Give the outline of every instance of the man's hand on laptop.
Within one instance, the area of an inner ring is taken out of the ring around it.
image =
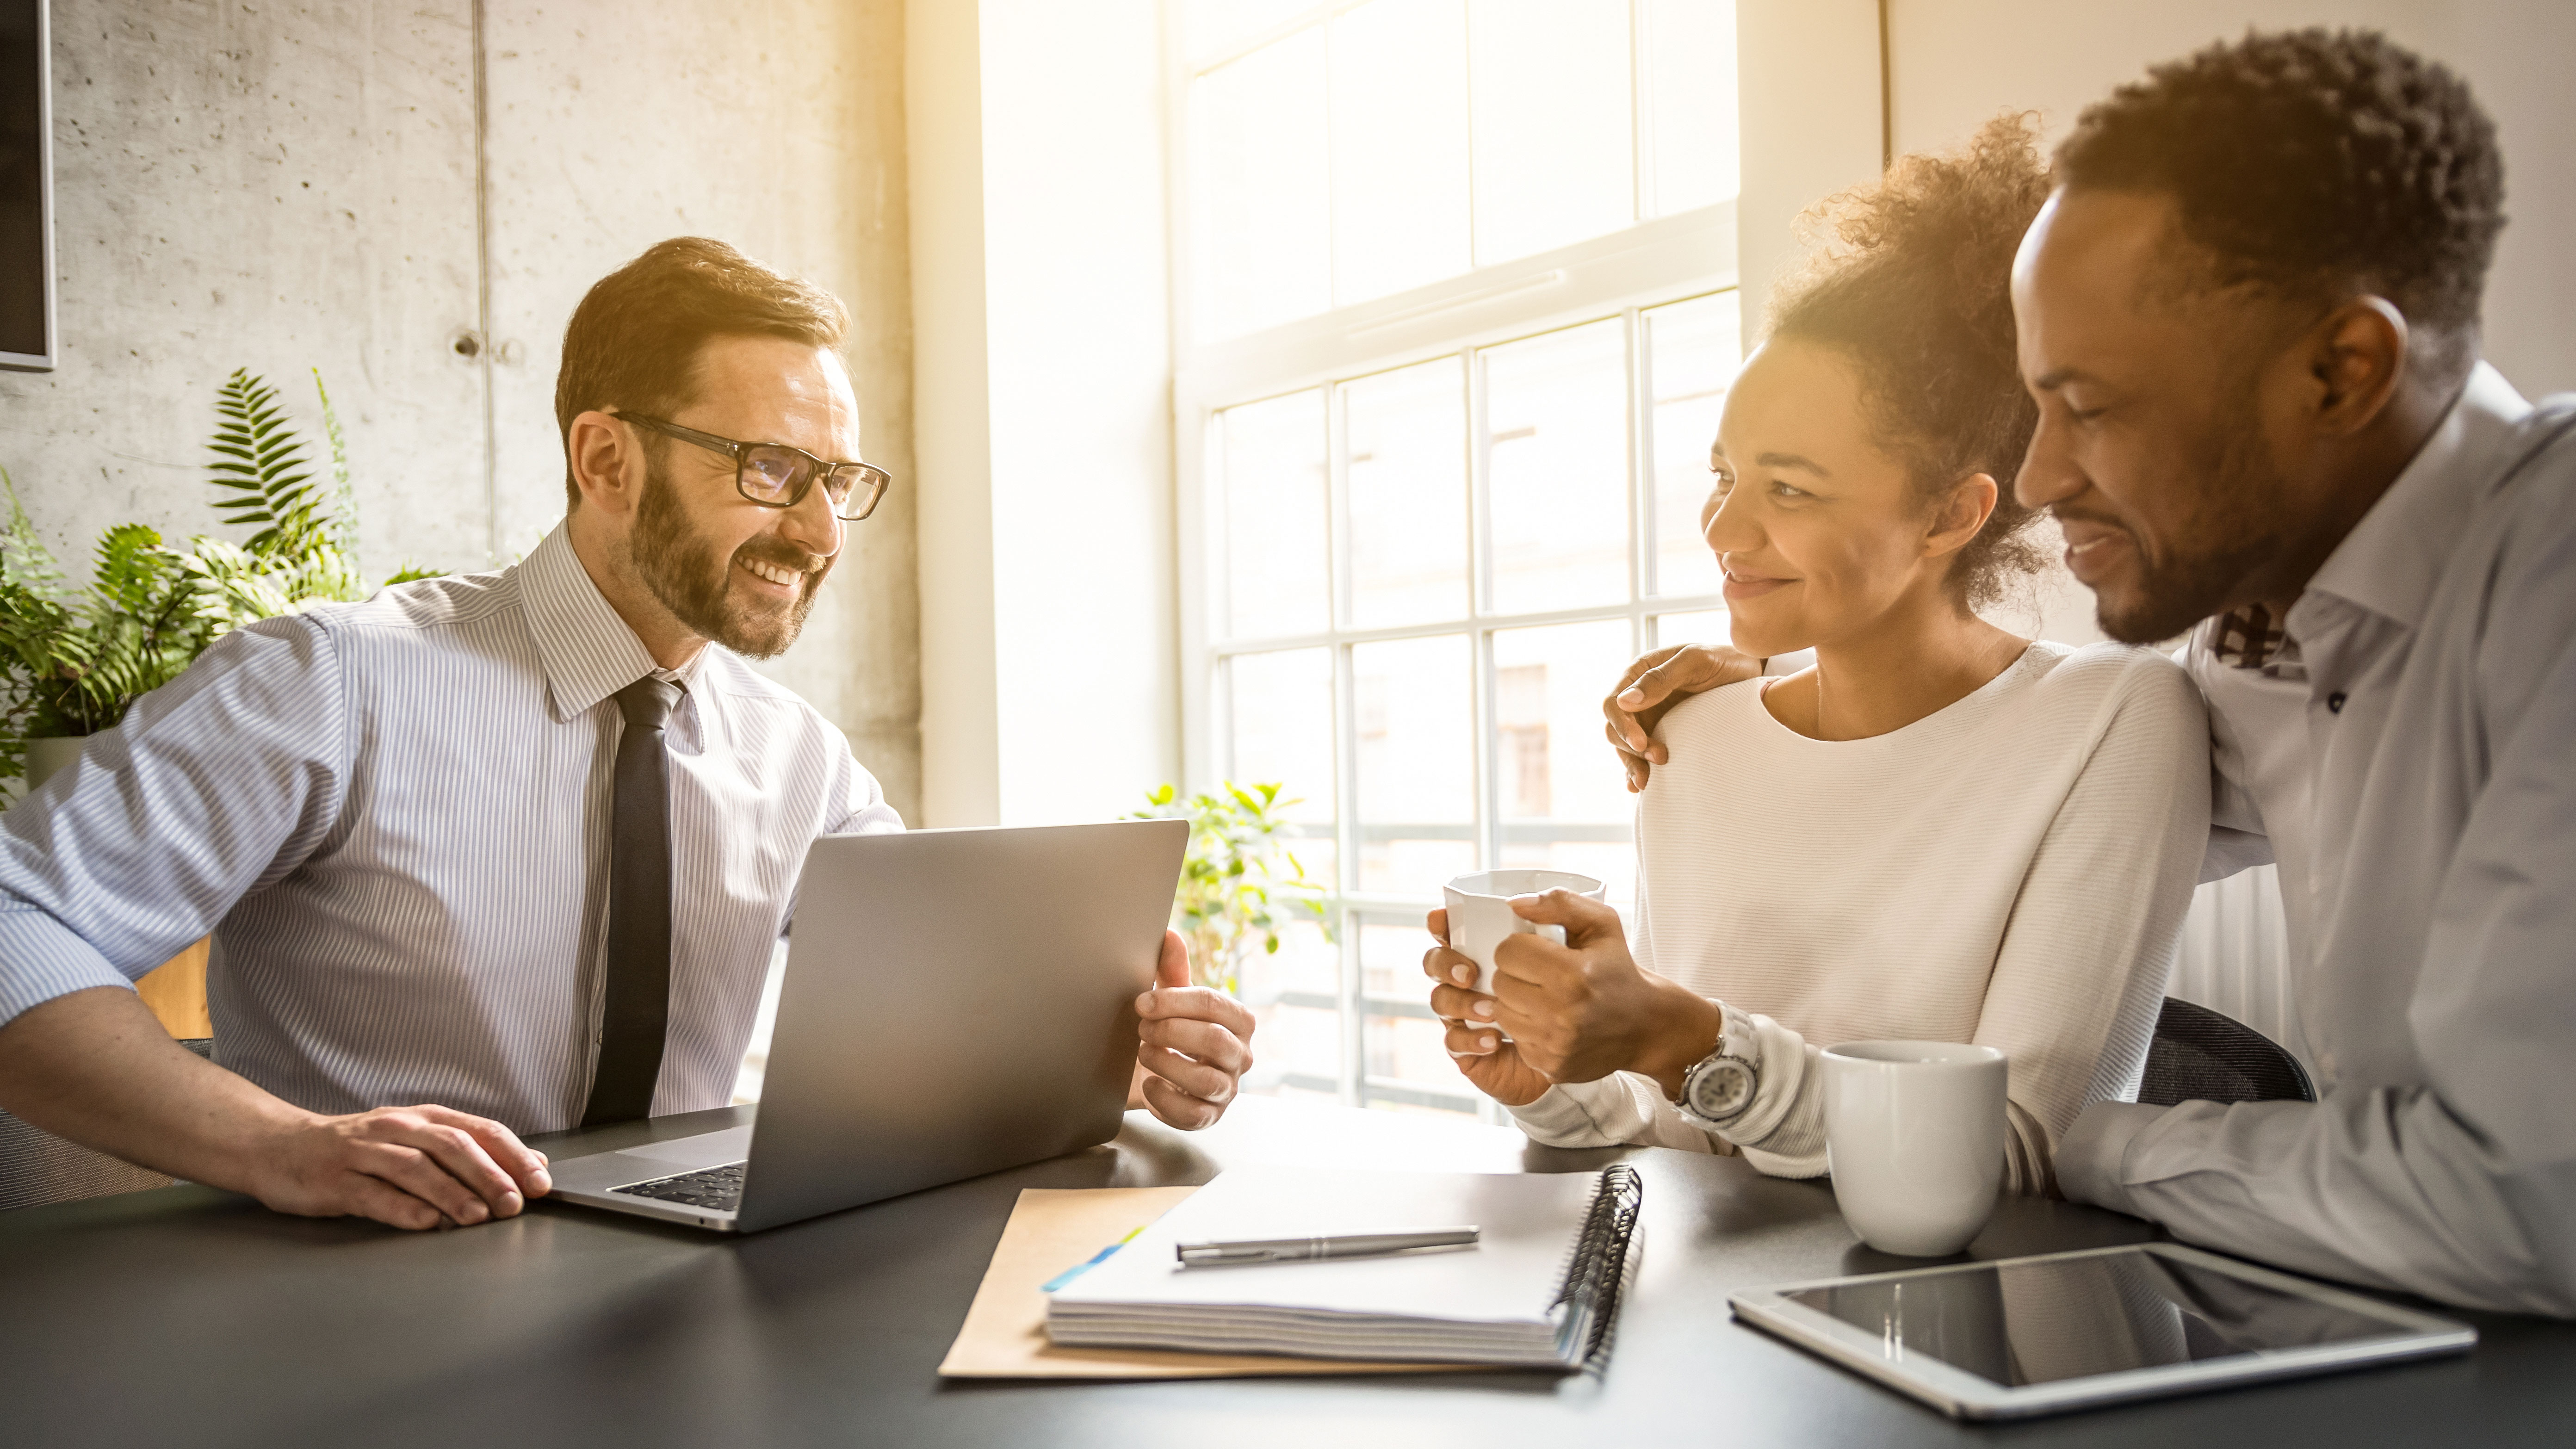
[[[1214,1124],[1237,1093],[1239,1078],[1253,1061],[1248,1045],[1255,1028],[1250,1010],[1224,992],[1192,985],[1186,945],[1176,932],[1167,931],[1158,965],[1156,986],[1137,998],[1140,1043],[1137,1070],[1128,1106],[1147,1109],[1164,1122],[1187,1131]]]
[[[254,1153],[247,1180],[236,1185],[275,1210],[309,1216],[361,1216],[408,1230],[472,1224],[518,1215],[528,1200],[552,1191],[546,1156],[524,1146],[510,1129],[500,1123],[437,1105],[380,1108],[347,1116],[299,1115],[303,1120],[278,1124],[267,1151]]]

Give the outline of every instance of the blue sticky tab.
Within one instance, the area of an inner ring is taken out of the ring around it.
[[[1065,1286],[1112,1256],[1145,1229],[1142,1224],[1116,1242],[1105,1247],[1087,1261],[1067,1269],[1042,1285],[1041,1291],[1051,1293]]]

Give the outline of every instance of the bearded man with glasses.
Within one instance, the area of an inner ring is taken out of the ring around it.
[[[848,318],[837,298],[709,240],[664,241],[593,287],[568,325],[555,400],[567,456],[567,518],[521,563],[493,574],[426,580],[234,632],[0,820],[0,1107],[64,1137],[175,1176],[247,1193],[284,1212],[367,1216],[410,1229],[510,1217],[551,1188],[545,1162],[518,1135],[726,1105],[807,847],[818,835],[904,828],[842,734],[807,703],[748,666],[793,644],[848,536],[888,490],[888,474],[860,459],[856,400],[839,352]],[[1167,933],[1157,987],[1140,998],[1139,1066],[1131,1102],[1184,1129],[1216,1121],[1249,1063],[1250,1014],[1227,996],[1190,985],[1182,943]],[[209,982],[215,1060],[201,1060],[168,1039],[129,983],[210,930],[221,948]]]

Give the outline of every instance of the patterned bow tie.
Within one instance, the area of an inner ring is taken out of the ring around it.
[[[2214,620],[2211,638],[2211,652],[2221,662],[2237,668],[2261,669],[2284,651],[2285,635],[2281,619],[2269,606],[2257,603],[2219,614]]]

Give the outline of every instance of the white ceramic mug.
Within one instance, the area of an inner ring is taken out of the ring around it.
[[[1838,1205],[1854,1231],[1874,1249],[1906,1256],[1939,1256],[1958,1252],[1973,1239],[1994,1211],[2003,1171],[2008,1064],[2003,1052],[1987,1047],[1927,1041],[1866,1041],[1841,1044],[1821,1053],[1829,1169]]]
[[[1444,886],[1449,948],[1472,959],[1480,969],[1474,990],[1491,995],[1495,975],[1494,952],[1504,938],[1514,934],[1538,934],[1563,945],[1567,939],[1562,926],[1540,925],[1523,919],[1509,907],[1511,899],[1563,889],[1599,902],[1605,898],[1605,883],[1577,873],[1539,869],[1505,869],[1458,876]]]

